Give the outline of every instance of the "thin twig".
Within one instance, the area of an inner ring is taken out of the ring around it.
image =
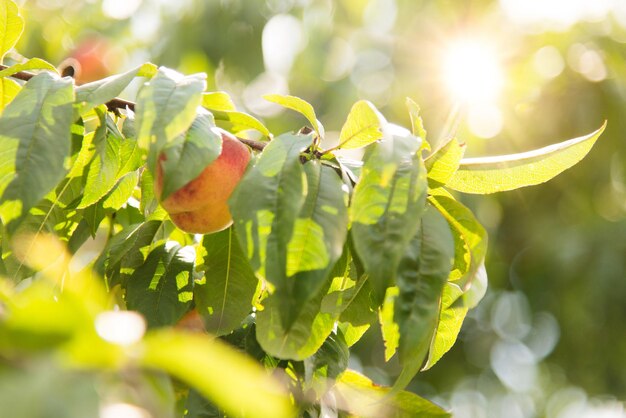
[[[115,98],[104,104],[111,111],[122,110],[127,108],[133,111],[135,110],[135,102],[130,101],[119,98]],[[264,149],[267,144],[266,142],[257,141],[243,138],[237,137],[239,141],[253,149],[260,151]],[[24,81],[28,81],[37,74],[22,71],[10,75],[10,77]],[[0,64],[0,71],[9,68],[9,67]]]

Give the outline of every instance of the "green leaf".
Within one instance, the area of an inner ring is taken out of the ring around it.
[[[430,145],[426,142],[427,136],[427,132],[424,127],[422,119],[420,115],[421,110],[418,104],[410,98],[407,97],[405,103],[407,107],[409,114],[411,122],[412,130],[413,135],[417,136],[423,140],[426,147],[421,147],[430,150]]]
[[[155,237],[162,226],[162,222],[157,220],[150,220],[143,223],[130,225],[112,237],[107,246],[98,259],[96,263],[96,267],[102,275],[106,277],[109,288],[120,282],[122,278],[127,277],[133,273],[135,269],[143,265],[147,256],[157,243],[154,243]]]
[[[335,378],[345,371],[348,365],[350,352],[342,333],[339,329],[336,334],[331,333],[316,353],[304,361],[305,369],[305,375],[309,380],[304,388],[311,387],[320,399],[330,388],[333,383]]]
[[[150,334],[144,338],[141,363],[146,367],[162,370],[193,387],[225,411],[230,416],[244,416],[250,418],[290,418],[294,416],[290,400],[286,390],[270,377],[258,363],[216,339],[203,335],[178,333],[171,331],[161,331]]]
[[[523,153],[499,156],[476,158],[470,158],[462,160],[459,168],[446,185],[450,188],[465,193],[486,194],[517,189],[517,188],[544,183],[577,163],[586,156],[606,127],[606,122],[598,130],[585,136],[569,140],[539,149]]]
[[[100,116],[100,125],[96,130],[92,140],[95,150],[95,155],[88,165],[86,177],[84,194],[78,206],[79,210],[88,207],[99,201],[111,192],[121,178],[129,173],[138,169],[143,163],[141,159],[142,155],[135,140],[124,138],[117,128],[111,116],[103,110],[97,109],[96,113]],[[72,167],[73,174],[76,167]],[[79,152],[83,154],[83,149]],[[83,156],[87,158],[88,154]]]
[[[371,288],[367,280],[367,276],[363,276],[356,282],[353,295],[348,301],[347,306],[343,310],[339,318],[339,328],[343,331],[346,342],[349,347],[358,342],[365,333],[377,319],[376,313],[372,308],[372,303],[370,298]]]
[[[333,391],[336,395],[340,409],[358,417],[365,418],[391,417],[398,418],[448,418],[452,416],[440,407],[429,401],[410,392],[404,391],[391,394],[391,388],[386,387],[375,384],[365,376],[351,370],[346,370],[339,378]]]
[[[50,63],[42,59],[38,58],[32,58],[23,63],[15,64],[5,69],[0,71],[0,77],[8,77],[12,75],[21,71],[25,71],[37,69],[38,70],[48,70],[57,73],[56,67]]]
[[[399,326],[394,319],[394,309],[399,292],[398,286],[393,286],[386,289],[385,298],[382,306],[379,312],[379,319],[385,350],[384,355],[385,361],[389,361],[396,352],[399,344],[400,334]]]
[[[132,196],[133,192],[139,181],[139,171],[133,171],[122,176],[118,181],[111,192],[103,199],[102,204],[104,209],[115,211],[120,209],[130,198]]]
[[[164,200],[170,195],[200,175],[206,167],[221,155],[222,141],[221,135],[213,131],[214,123],[213,116],[209,113],[204,111],[197,114],[196,118],[187,132],[166,145],[162,152],[163,157],[160,161],[163,177],[162,191],[160,199]]]
[[[450,350],[455,343],[468,310],[468,307],[455,303],[463,294],[462,290],[454,283],[448,282],[444,287],[441,302],[441,306],[435,335],[431,343],[428,359],[422,370],[427,370],[440,360],[443,355]]]
[[[456,282],[463,290],[467,289],[473,280],[486,255],[488,243],[488,237],[486,231],[476,219],[471,211],[455,199],[443,188],[430,190],[428,201],[445,217],[450,226],[455,243],[455,257],[453,269],[448,280]]]
[[[451,140],[431,154],[425,161],[429,186],[431,188],[437,188],[445,185],[458,169],[465,150],[465,144],[460,144],[456,138],[452,138]]]
[[[397,278],[399,294],[395,301],[394,321],[398,324],[400,335],[398,353],[402,371],[394,385],[394,389],[401,389],[406,387],[421,368],[427,355],[437,325],[443,289],[448,277],[454,256],[454,242],[448,223],[436,209],[428,205],[421,222],[420,230],[413,240],[400,265]]]
[[[66,172],[65,159],[70,155],[71,141],[70,129],[73,116],[72,104],[74,98],[72,81],[68,79],[61,79],[48,73],[43,73],[32,78],[5,109],[0,119],[0,190],[1,198],[0,215],[5,225],[11,220],[27,213],[29,209],[38,203],[63,177]]]
[[[14,47],[23,32],[24,26],[24,21],[20,14],[16,3],[11,0],[0,0],[0,62],[5,54]]]
[[[302,114],[311,124],[311,125],[320,137],[324,137],[324,128],[317,118],[313,106],[304,100],[295,96],[287,95],[271,94],[263,96],[263,98],[271,102],[276,103],[284,107],[295,111]]]
[[[19,92],[21,90],[21,86],[15,81],[7,78],[0,79],[0,115],[4,109],[15,97]]]
[[[322,165],[319,160],[312,160],[303,165],[306,178],[306,198],[294,225],[293,234],[288,244],[286,266],[286,280],[282,283],[275,280],[275,294],[281,301],[285,328],[288,329],[291,324],[290,319],[296,318],[303,305],[318,293],[328,274],[341,255],[346,238],[348,225],[347,204],[348,197],[342,187],[341,179],[332,168]]]
[[[202,261],[196,270],[204,272],[204,277],[200,280],[196,281],[194,289],[194,298],[198,312],[203,316],[206,331],[219,336],[228,334],[239,326],[252,309],[252,301],[257,289],[258,281],[239,244],[236,234],[232,227],[214,234],[204,235],[198,256]]]
[[[124,73],[115,75],[99,80],[81,85],[76,88],[76,101],[83,104],[83,108],[89,109],[107,102],[118,96],[136,77],[152,77],[157,73],[157,68],[154,64],[148,63],[144,64]]]
[[[219,92],[208,92],[203,94],[202,99],[202,106],[212,111],[216,110],[219,111],[235,111],[236,108],[229,95],[225,92],[217,91]]]
[[[142,87],[138,94],[135,112],[137,139],[141,148],[150,151],[148,163],[150,168],[153,173],[157,155],[166,144],[184,133],[196,118],[197,107],[201,104],[202,93],[206,87],[206,74],[199,74],[184,76],[177,72],[161,66],[156,75]]]
[[[202,101],[202,106],[211,111],[216,121],[226,129],[231,132],[236,133],[246,130],[251,129],[257,130],[263,135],[267,137],[271,136],[270,132],[259,120],[248,114],[237,111],[235,106],[228,94],[224,92],[210,92],[203,94]]]
[[[426,194],[426,174],[422,159],[417,153],[421,143],[416,137],[408,134],[392,136],[372,145],[366,153],[364,166],[359,181],[354,190],[350,211],[354,246],[368,273],[374,302],[378,305],[382,303],[386,288],[393,285],[396,272],[402,256],[419,226],[419,219],[423,210]]]
[[[382,138],[382,126],[385,122],[384,118],[378,111],[373,104],[366,100],[362,100],[355,103],[352,107],[345,123],[342,128],[340,133],[339,144],[336,148],[347,149],[353,149],[363,147]]]
[[[344,280],[347,269],[347,255],[341,257],[318,293],[304,304],[296,318],[290,318],[291,325],[287,331],[283,327],[285,313],[281,309],[281,301],[276,294],[270,296],[262,302],[264,309],[256,313],[256,338],[264,351],[275,357],[283,359],[303,360],[317,352],[332,331],[339,316],[339,310],[331,308],[326,310],[322,303],[328,292],[338,291],[341,287],[340,283]]]
[[[266,146],[254,165],[249,168],[230,198],[230,207],[239,241],[253,269],[258,276],[276,285],[283,283],[287,276],[287,248],[293,234],[295,222],[304,201],[303,190],[305,182],[303,169],[300,160],[300,154],[311,142],[312,136],[284,134],[275,138]]]
[[[156,327],[172,325],[178,322],[189,309],[193,296],[193,267],[195,255],[190,247],[182,247],[175,245],[170,248],[165,245],[160,245],[151,251],[144,264],[136,269],[126,283],[126,301],[128,309],[138,311],[144,315],[149,327]]]

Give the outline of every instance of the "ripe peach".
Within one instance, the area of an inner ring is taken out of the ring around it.
[[[218,128],[212,128],[222,137],[222,150],[220,155],[202,171],[200,175],[167,197],[161,204],[168,213],[174,224],[184,231],[191,233],[210,234],[224,229],[231,225],[232,219],[228,206],[228,200],[244,173],[250,158],[250,152],[247,146],[243,144],[231,134]],[[163,181],[163,173],[160,162],[167,158],[162,153],[156,170],[155,193],[160,200]]]

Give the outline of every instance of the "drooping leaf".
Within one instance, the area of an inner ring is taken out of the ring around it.
[[[339,378],[333,392],[336,396],[339,409],[347,412],[354,416],[365,418],[392,417],[399,418],[448,418],[452,416],[443,409],[433,403],[410,392],[402,391],[390,395],[391,388],[374,384],[370,379],[348,368]]]
[[[15,46],[21,35],[24,28],[24,21],[15,2],[11,0],[0,0],[0,62],[5,54]]]
[[[373,144],[366,154],[364,166],[359,181],[354,190],[350,210],[352,225],[351,231],[354,242],[354,246],[368,273],[374,302],[379,305],[383,302],[386,288],[393,285],[395,276],[400,260],[410,241],[417,231],[426,196],[426,174],[422,159],[417,153],[420,146],[419,139],[407,133],[397,135],[390,135],[380,142]]]
[[[346,238],[348,225],[347,204],[347,196],[343,189],[341,180],[332,168],[322,165],[318,159],[304,163],[307,195],[294,226],[293,233],[287,247],[286,273],[287,277],[284,282],[275,281],[275,295],[282,303],[283,324],[287,330],[292,322],[298,315],[304,304],[318,293],[328,274],[341,255]]]
[[[463,294],[462,290],[454,283],[448,282],[444,287],[441,302],[441,306],[436,331],[430,347],[427,361],[422,370],[427,370],[440,360],[443,355],[450,350],[455,343],[468,310],[468,307],[455,303]]]
[[[300,162],[300,154],[311,142],[311,136],[284,134],[273,139],[263,151],[253,166],[249,168],[230,198],[230,207],[239,241],[253,269],[258,276],[276,285],[283,283],[287,276],[287,248],[292,236],[296,219],[304,201],[303,190],[305,180],[302,166]]]
[[[401,389],[407,386],[421,368],[425,360],[437,326],[443,289],[448,278],[454,257],[454,243],[448,222],[429,204],[422,220],[420,229],[400,264],[397,279],[399,294],[395,301],[394,320],[398,324],[400,336],[398,350],[399,360],[403,370],[394,385],[394,389]]]
[[[150,168],[154,173],[154,167],[158,153],[166,144],[184,133],[195,119],[197,107],[201,104],[202,93],[206,87],[205,74],[200,74],[185,76],[170,69],[160,67],[156,75],[142,87],[138,94],[136,106],[135,119],[137,140],[141,149],[150,150],[148,162]]]
[[[487,251],[488,239],[486,231],[476,219],[471,211],[455,199],[443,188],[431,189],[428,200],[444,217],[448,222],[452,231],[455,244],[455,257],[453,269],[450,274],[449,280],[454,281],[463,289],[467,289],[483,262]]]
[[[187,132],[166,145],[163,149],[160,164],[163,174],[162,190],[160,199],[164,200],[172,193],[179,189],[200,175],[204,169],[220,155],[222,148],[222,140],[220,135],[211,129],[215,126],[213,116],[209,113],[204,111],[199,113]]]
[[[73,115],[72,104],[74,97],[72,82],[68,79],[61,79],[48,73],[43,73],[32,78],[5,109],[0,118],[0,200],[0,214],[5,224],[11,220],[27,213],[29,209],[35,205],[59,182],[66,172],[64,165],[65,159],[70,155],[71,141],[70,129]]]
[[[460,163],[465,151],[465,144],[460,144],[456,138],[453,138],[440,148],[433,152],[425,161],[429,186],[431,188],[437,188],[445,185],[454,174],[459,167]]]
[[[285,389],[269,376],[263,368],[253,360],[222,343],[218,340],[204,335],[179,333],[164,330],[150,334],[144,339],[140,362],[146,367],[162,370],[191,386],[232,416],[244,416],[252,418],[292,418],[294,414],[289,397]]]
[[[0,77],[8,77],[12,75],[22,71],[35,70],[48,70],[57,73],[56,67],[52,64],[40,58],[32,58],[22,63],[15,64],[7,68],[0,71]]]
[[[204,277],[195,283],[194,292],[194,298],[198,311],[203,317],[206,330],[218,336],[227,334],[237,328],[250,312],[252,308],[252,299],[256,292],[258,281],[241,248],[232,227],[220,232],[203,236],[201,248],[198,255],[201,261],[197,269],[204,272]]]
[[[346,121],[341,130],[340,134],[339,143],[336,148],[345,149],[351,149],[363,147],[382,138],[382,126],[385,122],[384,118],[370,102],[362,100],[355,103],[352,107]]]
[[[544,183],[577,163],[586,156],[606,127],[606,122],[601,128],[590,134],[539,149],[523,153],[499,156],[463,159],[456,173],[452,176],[447,184],[449,188],[465,193],[486,194],[517,189],[517,188]]]
[[[330,306],[325,307],[322,303],[327,294],[339,290],[341,282],[347,273],[347,254],[335,264],[332,271],[320,290],[315,296],[304,303],[296,318],[290,318],[291,325],[287,331],[283,326],[285,314],[281,308],[282,304],[275,294],[270,296],[263,301],[263,310],[256,314],[256,337],[263,350],[272,356],[283,359],[303,360],[317,352],[332,331],[339,316],[340,311]]]
[[[99,80],[81,85],[76,88],[76,101],[83,104],[84,108],[89,109],[107,102],[118,96],[136,77],[152,77],[157,73],[157,68],[154,64],[146,63],[124,73],[115,75]]]
[[[270,94],[262,97],[271,102],[276,103],[284,107],[295,111],[303,115],[311,124],[311,125],[320,137],[324,137],[324,128],[317,118],[313,106],[301,98],[289,95]]]
[[[15,81],[7,78],[0,79],[0,115],[5,107],[13,100],[20,90],[21,86]]]
[[[133,274],[129,277],[125,287],[126,291],[125,297],[128,309],[138,311],[144,315],[149,327],[158,327],[172,325],[178,322],[189,309],[193,296],[193,267],[195,255],[190,247],[160,245],[152,250],[146,259],[145,263],[136,269]]]

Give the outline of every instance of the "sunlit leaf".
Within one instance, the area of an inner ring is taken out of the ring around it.
[[[19,39],[24,29],[24,21],[15,2],[11,0],[0,0],[0,61],[7,52],[13,48]]]
[[[50,63],[42,59],[38,58],[32,58],[22,63],[15,64],[3,70],[0,70],[0,77],[8,77],[12,75],[22,71],[35,70],[48,70],[57,73],[56,67]]]
[[[202,93],[206,87],[206,74],[200,74],[185,76],[170,69],[160,67],[156,75],[142,87],[137,96],[135,119],[136,123],[137,140],[141,148],[150,150],[148,163],[153,172],[158,152],[169,142],[185,132],[196,117],[196,111],[202,100]]]
[[[225,92],[217,91],[219,92],[208,92],[203,94],[202,99],[202,106],[212,111],[235,111],[236,108],[229,95]]]
[[[411,418],[415,417],[426,418],[445,418],[452,417],[449,413],[433,403],[410,392],[402,391],[390,395],[391,388],[377,385],[365,376],[349,369],[340,376],[333,391],[336,395],[339,409],[358,417],[367,418],[392,417],[401,418]]]
[[[74,97],[72,83],[70,79],[61,79],[48,73],[43,73],[32,78],[5,109],[0,119],[0,186],[1,200],[0,214],[5,223],[24,214],[50,191],[59,182],[66,172],[64,163],[70,152],[70,129],[73,117],[72,104]]]
[[[466,289],[471,283],[484,260],[487,251],[488,241],[487,233],[483,227],[475,218],[470,210],[452,197],[445,189],[440,188],[430,190],[429,202],[441,213],[448,222],[452,231],[455,244],[455,256],[454,265],[448,280],[455,281],[462,289]]]
[[[385,122],[383,117],[374,106],[369,101],[362,100],[355,103],[351,109],[346,121],[341,130],[340,134],[339,143],[336,148],[347,149],[359,148],[365,146],[382,138],[382,124]]]
[[[586,156],[606,127],[606,122],[600,129],[588,135],[524,153],[490,157],[470,158],[462,160],[459,168],[447,183],[447,187],[465,193],[486,194],[516,189],[522,187],[544,183],[577,163]]]
[[[20,90],[21,86],[15,81],[7,78],[3,78],[0,82],[0,115],[4,108],[13,100]]]
[[[295,96],[274,94],[262,96],[270,102],[276,103],[284,107],[295,111],[304,115],[314,129],[320,137],[324,137],[324,128],[317,118],[313,106],[304,100]]]
[[[257,119],[252,116],[242,112],[237,111],[233,111],[211,110],[218,125],[222,122],[221,126],[234,133],[237,133],[245,130],[252,129],[259,131],[263,135],[267,137],[271,136],[269,130]]]
[[[292,418],[294,415],[289,398],[284,388],[271,378],[262,367],[253,360],[217,340],[204,335],[175,333],[171,331],[163,331],[150,334],[144,339],[141,362],[144,366],[165,371],[194,388],[232,416],[243,416],[251,418]]]
[[[76,101],[83,104],[84,108],[88,109],[105,103],[116,97],[137,77],[153,77],[157,71],[157,67],[153,64],[147,63],[123,73],[115,75],[99,80],[81,85],[76,88]]]
[[[421,158],[417,153],[421,142],[415,137],[409,134],[392,136],[372,145],[365,157],[365,163],[359,181],[354,190],[350,211],[350,216],[352,223],[352,234],[355,248],[369,275],[374,301],[378,304],[382,303],[386,288],[392,285],[401,258],[419,226],[419,219],[423,210],[426,193],[426,172]]]
[[[440,187],[446,184],[458,169],[465,150],[465,145],[458,142],[457,138],[453,138],[440,148],[433,152],[425,161],[425,165],[428,173],[427,175],[430,188]]]
[[[237,328],[250,312],[252,308],[252,300],[257,288],[258,281],[239,244],[236,234],[232,227],[220,232],[203,236],[201,248],[199,254],[201,261],[197,269],[204,272],[204,277],[194,286],[194,297],[198,311],[202,315],[206,330],[216,335],[225,335]]]
[[[431,343],[428,359],[423,369],[427,370],[437,363],[445,353],[449,351],[456,341],[462,325],[469,308],[455,303],[462,294],[462,290],[454,283],[448,282],[444,287],[443,294],[441,300],[441,306],[436,331],[433,339]]]
[[[423,149],[430,150],[430,146],[426,140],[427,138],[427,132],[424,127],[422,119],[420,114],[421,110],[418,104],[410,98],[407,97],[405,101],[409,114],[411,122],[412,130],[413,135],[417,136],[423,140]]]
[[[386,289],[385,298],[382,306],[379,312],[379,321],[381,325],[381,331],[385,348],[384,356],[385,361],[389,361],[395,354],[399,345],[400,333],[399,327],[395,320],[394,315],[395,306],[399,291],[398,286],[393,286]]]
[[[398,325],[400,333],[398,353],[402,371],[393,388],[405,388],[421,368],[424,362],[437,326],[443,289],[448,277],[454,256],[454,243],[448,222],[432,206],[428,205],[419,229],[400,265],[397,278],[399,294],[395,300],[394,319]]]
[[[173,193],[200,175],[204,169],[220,155],[222,148],[222,140],[220,135],[211,129],[215,126],[212,115],[205,111],[198,114],[187,132],[169,143],[163,148],[159,163],[162,170],[162,190],[160,199],[164,200]]]
[[[304,201],[303,190],[305,182],[303,169],[300,160],[300,153],[310,144],[312,137],[303,135],[284,134],[273,139],[263,151],[253,166],[249,168],[230,198],[230,207],[237,233],[243,250],[256,274],[273,284],[280,285],[287,277],[286,265],[288,244],[292,237],[296,218]]]
[[[137,268],[127,281],[125,286],[126,292],[126,301],[128,309],[138,311],[144,315],[149,327],[157,327],[169,325],[173,325],[180,320],[190,307],[193,296],[193,279],[192,274],[195,255],[190,247],[181,247],[177,245],[170,248],[164,245],[152,249],[144,264]]]

